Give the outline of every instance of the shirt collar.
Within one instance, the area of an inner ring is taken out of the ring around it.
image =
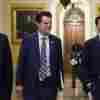
[[[44,36],[47,40],[48,39],[48,35],[43,35],[43,34],[39,32],[39,39],[43,38]]]

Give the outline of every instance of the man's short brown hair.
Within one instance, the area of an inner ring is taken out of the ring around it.
[[[97,27],[98,21],[99,19],[100,21],[100,16],[97,16],[95,19],[95,23]]]
[[[48,11],[41,11],[41,12],[37,14],[36,18],[36,22],[40,23],[43,16],[48,16],[46,17],[52,18],[52,14]]]

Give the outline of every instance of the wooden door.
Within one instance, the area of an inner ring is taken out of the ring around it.
[[[67,74],[71,74],[72,68],[71,64],[70,63],[70,59],[72,44],[73,44],[77,42],[77,43],[81,43],[82,44],[84,40],[84,21],[80,21],[76,23],[65,23],[64,26],[64,73]]]

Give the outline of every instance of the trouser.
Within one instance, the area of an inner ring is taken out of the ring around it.
[[[100,79],[99,79],[95,81],[95,87],[93,95],[94,95],[94,100],[100,100]]]

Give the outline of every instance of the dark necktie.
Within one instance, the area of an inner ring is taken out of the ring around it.
[[[47,48],[46,39],[48,38],[44,37],[42,39],[41,47],[40,60],[40,64],[41,66],[39,72],[39,80],[41,81],[45,81],[43,80],[51,75],[50,71],[50,67],[47,65],[47,61],[46,48]]]

